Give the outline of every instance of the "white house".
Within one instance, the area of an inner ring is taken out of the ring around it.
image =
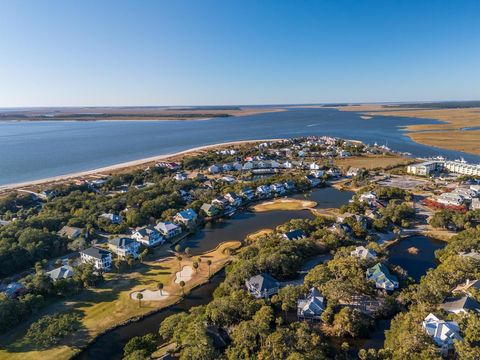
[[[310,319],[319,320],[322,314],[325,309],[325,301],[323,296],[319,292],[316,288],[312,288],[307,298],[303,299],[297,301],[297,314],[298,318],[303,319]]]
[[[128,256],[131,256],[136,259],[139,255],[140,244],[131,238],[125,237],[118,237],[113,239],[109,240],[109,248],[119,256],[124,258]]]
[[[318,170],[322,167],[314,162],[313,162],[309,165],[309,169],[312,170]]]
[[[236,194],[232,192],[229,192],[223,197],[228,200],[231,206],[239,207],[242,203],[242,199]]]
[[[188,180],[186,179],[188,178],[186,173],[182,172],[177,172],[175,175],[175,180],[180,181]]]
[[[454,340],[461,341],[463,340],[460,335],[460,331],[459,327],[457,323],[452,321],[447,321],[441,320],[431,313],[423,320],[422,325],[428,335],[432,337],[436,345],[441,348],[442,354],[446,355],[450,349],[452,349],[454,344]]]
[[[275,183],[270,186],[271,190],[277,194],[280,195],[284,194],[286,191],[284,185],[281,183]]]
[[[258,195],[261,197],[267,197],[271,195],[271,191],[270,186],[266,185],[260,185],[262,186],[258,186],[256,190],[257,195]]]
[[[359,168],[351,167],[350,167],[346,174],[347,177],[353,177],[357,176],[360,171],[360,169]]]
[[[359,196],[359,201],[362,202],[367,202],[365,203],[371,204],[377,201],[377,196],[372,192],[369,191],[364,193]]]
[[[138,228],[133,232],[132,237],[134,239],[138,242],[148,247],[155,246],[164,242],[165,241],[161,235],[153,226],[149,225],[144,227]]]
[[[181,234],[183,229],[179,226],[171,222],[167,221],[168,222],[159,222],[155,227],[166,239],[170,239]]]
[[[377,257],[377,255],[375,251],[368,249],[363,246],[358,246],[354,249],[356,250],[351,251],[351,256],[353,256],[357,257],[361,259],[370,260],[376,259]]]
[[[105,213],[100,215],[101,218],[104,218],[108,220],[113,224],[120,224],[122,221],[122,217],[119,215],[114,214],[110,213]]]
[[[111,252],[106,250],[95,247],[91,247],[80,252],[81,263],[90,263],[98,270],[108,270],[111,268],[112,260],[112,256]]]

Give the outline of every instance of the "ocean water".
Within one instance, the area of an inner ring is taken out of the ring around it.
[[[66,174],[189,149],[195,147],[223,142],[240,140],[291,137],[314,135],[328,135],[360,140],[369,143],[386,144],[393,149],[411,153],[416,156],[436,156],[441,155],[452,159],[462,157],[469,161],[480,162],[480,157],[459,152],[440,149],[417,144],[404,135],[402,127],[412,124],[427,123],[438,123],[436,120],[387,117],[378,116],[368,120],[361,119],[359,114],[351,112],[343,112],[333,109],[294,108],[287,111],[239,117],[222,118],[200,121],[129,121],[65,122],[46,121],[38,122],[0,122],[0,185],[39,179]]]

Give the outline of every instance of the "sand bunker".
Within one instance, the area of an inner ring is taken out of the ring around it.
[[[177,285],[181,281],[187,282],[191,280],[193,273],[193,268],[190,266],[184,266],[181,271],[176,273],[176,277],[175,282]]]
[[[131,299],[138,301],[137,297],[136,297],[138,293],[142,293],[143,297],[142,301],[155,301],[162,300],[168,298],[170,294],[164,290],[160,291],[158,290],[154,291],[150,290],[147,290],[149,289],[138,292],[134,292],[130,294]]]

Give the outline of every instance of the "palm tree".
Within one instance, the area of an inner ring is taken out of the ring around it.
[[[115,267],[117,268],[117,273],[119,273],[120,268],[122,260],[118,257],[113,261]]]
[[[180,244],[177,244],[175,247],[175,252],[180,253],[181,248]]]
[[[191,253],[190,255],[191,251],[189,247],[186,247],[184,251],[187,257],[190,257]]]
[[[139,254],[140,262],[144,263],[143,262],[144,257],[148,254],[148,250],[147,248],[145,249]]]
[[[210,278],[210,267],[212,263],[213,262],[209,259],[208,261],[207,259],[208,271],[208,278]]]
[[[181,265],[182,257],[181,256],[177,256],[177,259],[179,263],[179,270],[181,270]]]
[[[160,282],[158,282],[157,285],[158,290],[160,291],[160,295],[163,296],[163,291],[162,291],[164,287],[164,284]]]
[[[182,292],[182,296],[186,296],[185,295],[184,289],[185,283],[184,281],[180,281],[179,284],[180,288],[181,286]]]
[[[199,263],[197,262],[193,262],[193,263],[192,265],[195,270],[196,274],[197,272],[199,267]]]
[[[141,307],[141,301],[143,298],[143,294],[139,292],[138,292],[136,296],[136,297],[139,301],[139,307]]]

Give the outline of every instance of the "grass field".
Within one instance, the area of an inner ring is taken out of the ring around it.
[[[276,199],[271,201],[260,203],[251,207],[252,210],[256,212],[276,211],[283,210],[301,210],[313,208],[318,204],[313,201],[305,200],[291,199]]]
[[[370,156],[356,156],[334,160],[334,164],[341,169],[346,170],[351,167],[359,168],[363,168],[369,170],[383,168],[390,168],[398,166],[404,166],[416,161],[412,159],[396,155],[392,156],[376,155],[372,155]]]
[[[96,336],[107,329],[127,320],[170,305],[178,301],[181,294],[181,288],[174,283],[175,273],[182,266],[190,265],[199,257],[188,258],[184,255],[181,263],[175,258],[171,257],[159,260],[146,261],[142,264],[138,264],[130,271],[123,273],[109,273],[105,275],[105,282],[101,287],[83,291],[79,294],[70,298],[66,301],[60,301],[51,305],[44,309],[38,314],[3,336],[0,342],[0,359],[68,359],[78,351]],[[24,335],[30,324],[43,315],[56,313],[65,311],[76,311],[81,314],[82,328],[71,337],[67,337],[61,345],[50,349],[38,350],[24,340]],[[237,249],[242,245],[238,242],[227,242],[210,252],[201,255],[202,261],[197,272],[193,276],[191,280],[186,283],[185,292],[208,281],[208,266],[205,261],[209,259],[213,262],[210,269],[211,274],[218,272],[232,257],[225,249]],[[160,301],[143,301],[140,308],[137,300],[130,299],[130,292],[147,289],[156,290],[157,282],[163,282],[165,291],[172,295]]]

